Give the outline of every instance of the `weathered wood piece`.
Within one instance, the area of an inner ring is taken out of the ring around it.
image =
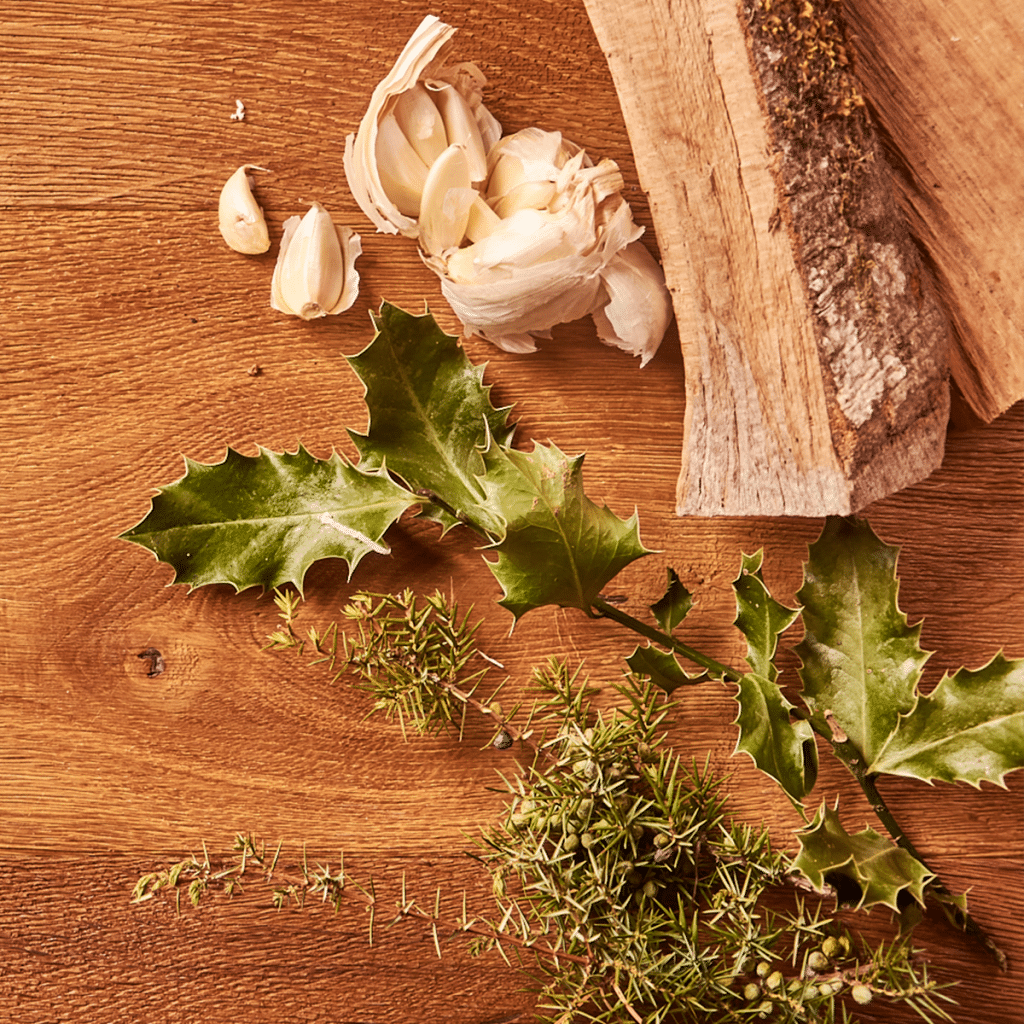
[[[988,422],[1024,396],[1024,288],[1020,287],[1024,258],[1024,62],[1024,20],[1017,0],[906,0],[898,5],[872,0],[846,0],[844,8],[856,57],[858,79],[896,158],[898,195],[912,233],[925,250],[954,329],[950,360],[951,375],[976,414]]]
[[[642,185],[647,190],[677,316],[686,372],[685,432],[676,511],[681,515],[818,515],[849,512],[925,477],[941,463],[948,412],[946,357],[951,330],[894,200],[888,167],[852,76],[836,4],[721,0],[656,1],[632,4],[626,17],[619,0],[587,0],[587,8],[616,82]]]

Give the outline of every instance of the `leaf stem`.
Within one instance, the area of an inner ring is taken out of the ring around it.
[[[742,674],[705,655],[667,633],[645,623],[598,597],[592,603],[592,607],[599,617],[609,618],[655,643],[669,648],[708,671],[712,677],[738,682],[742,679]],[[694,680],[695,684],[701,680]]]

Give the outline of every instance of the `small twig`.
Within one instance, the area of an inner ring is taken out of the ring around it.
[[[739,682],[744,675],[705,655],[667,633],[649,625],[610,604],[607,600],[599,597],[592,602],[592,608],[599,616],[611,619],[657,644],[669,648],[692,662],[706,669],[714,677]],[[704,681],[695,679],[694,684]]]

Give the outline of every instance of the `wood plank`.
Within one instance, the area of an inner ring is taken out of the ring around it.
[[[735,5],[727,0],[633,4],[627,18],[612,0],[588,0],[587,7],[616,82],[643,186],[648,192],[683,345],[687,395],[683,460],[676,507],[680,515],[847,513],[926,476],[940,463],[948,408],[945,372],[948,326],[896,209],[881,149],[844,64],[842,27],[829,8],[808,18],[797,3]]]
[[[1018,270],[1024,265],[1024,181],[1024,112],[1019,101],[1024,94],[1024,30],[1019,5],[1011,0],[912,0],[897,7],[874,0],[847,0],[844,6],[857,59],[857,75],[900,172],[896,178],[902,209],[939,282],[939,294],[955,328],[951,362],[953,379],[977,416],[988,422],[1024,396],[1024,294]]]

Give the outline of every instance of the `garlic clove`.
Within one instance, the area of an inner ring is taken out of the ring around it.
[[[471,208],[478,194],[471,187],[469,164],[465,149],[458,144],[446,148],[430,168],[422,192],[418,221],[420,246],[429,255],[440,255],[444,250],[459,246],[466,234]]]
[[[487,178],[487,155],[482,135],[469,103],[456,88],[448,84],[437,82],[427,83],[427,89],[443,121],[448,143],[462,145],[465,149],[470,171],[470,178],[473,183],[481,183]]]
[[[495,201],[493,208],[496,215],[501,219],[509,217],[519,210],[524,209],[542,210],[547,208],[556,193],[556,186],[554,182],[548,181],[531,181],[521,183],[508,191]]]
[[[469,211],[465,234],[472,243],[480,241],[498,229],[501,223],[501,218],[491,209],[480,195],[476,193]]]
[[[423,84],[418,84],[400,94],[392,112],[396,122],[411,146],[426,166],[430,167],[447,147],[449,141],[441,114]]]
[[[252,192],[253,178],[248,174],[249,170],[266,170],[255,165],[246,164],[238,168],[230,177],[221,190],[218,208],[219,229],[226,243],[235,251],[246,254],[259,254],[267,251],[270,246],[269,234],[263,212],[256,202]]]
[[[283,235],[271,287],[271,306],[276,310],[308,320],[342,312],[354,303],[358,290],[358,276],[354,266],[355,260],[361,253],[360,237],[348,228],[335,226],[327,210],[320,203],[314,203],[302,219],[296,216],[285,221]]]
[[[504,196],[526,181],[526,177],[522,161],[516,155],[500,155],[494,163],[487,181],[486,193],[489,198],[496,198]]]
[[[383,117],[378,126],[375,154],[381,185],[387,197],[405,217],[416,217],[419,213],[421,193],[429,169],[406,137],[393,112]]]

